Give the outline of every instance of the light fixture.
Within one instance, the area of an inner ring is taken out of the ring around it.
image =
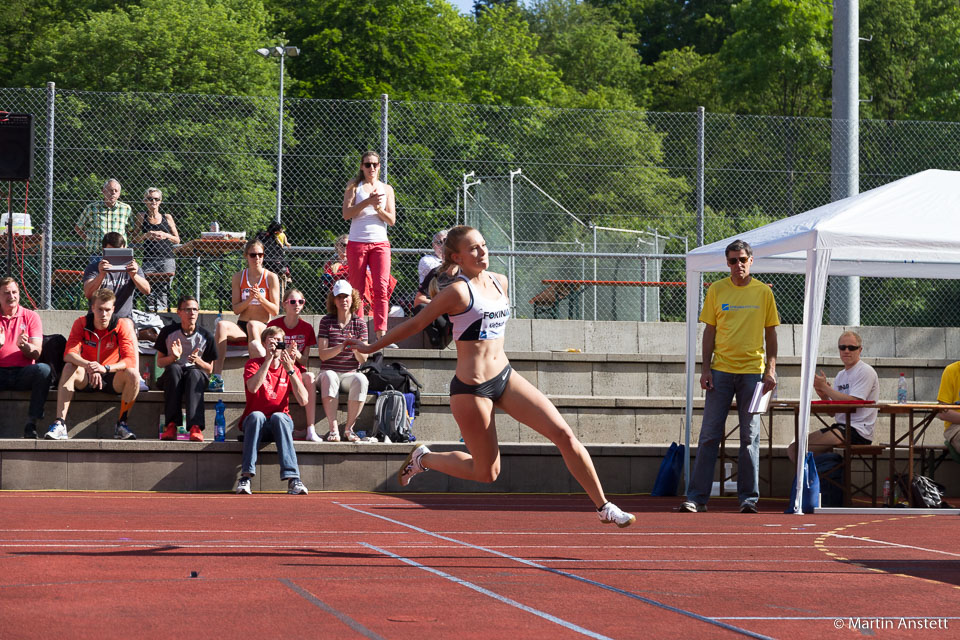
[[[288,45],[279,45],[277,46],[260,48],[255,51],[264,58],[275,57],[280,57],[279,103],[277,161],[277,167],[276,208],[275,219],[278,223],[281,219],[282,172],[283,121],[284,75],[284,61],[286,56],[296,57],[299,53],[299,48]]]

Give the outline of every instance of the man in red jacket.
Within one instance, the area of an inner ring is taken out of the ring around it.
[[[46,439],[66,440],[68,436],[65,420],[75,391],[97,391],[112,392],[121,395],[120,414],[113,433],[115,439],[136,439],[127,426],[127,413],[134,403],[139,392],[139,378],[135,362],[137,342],[130,322],[120,322],[113,316],[116,297],[113,291],[106,289],[99,289],[91,296],[91,311],[74,322],[68,338],[64,360],[65,364],[57,396],[57,418],[45,435]]]

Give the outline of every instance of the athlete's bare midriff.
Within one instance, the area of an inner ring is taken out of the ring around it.
[[[458,358],[455,373],[457,378],[462,382],[468,384],[479,384],[493,378],[500,373],[509,362],[504,351],[504,340],[499,338],[494,340],[456,341]]]

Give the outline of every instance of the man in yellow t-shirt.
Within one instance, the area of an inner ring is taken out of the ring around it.
[[[749,272],[753,259],[750,244],[737,239],[727,247],[725,252],[732,276],[713,283],[707,292],[699,320],[706,325],[703,336],[701,388],[705,390],[705,401],[697,456],[686,498],[680,507],[680,512],[703,512],[710,495],[720,443],[732,400],[736,396],[739,419],[740,446],[738,464],[738,495],[741,513],[756,513],[759,494],[759,416],[750,414],[748,408],[757,383],[763,380],[765,392],[776,388],[777,327],[779,319],[773,294],[770,287],[753,279]]]
[[[955,405],[960,404],[960,362],[954,362],[946,367],[942,375],[937,397],[938,403]],[[952,410],[947,410],[939,413],[937,417],[945,421],[945,427],[944,438],[945,444],[956,452],[960,453],[960,411]]]

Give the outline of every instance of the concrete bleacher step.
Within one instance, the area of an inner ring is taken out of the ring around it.
[[[92,440],[79,439],[63,441],[0,440],[0,490],[220,491],[232,492],[239,474],[243,443],[235,441],[194,443],[183,442]],[[564,493],[580,491],[555,447],[532,444],[501,444],[501,474],[495,482],[486,484],[456,479],[440,473],[424,473],[406,489],[400,488],[395,475],[413,444],[295,442],[301,478],[310,491],[523,492]],[[597,445],[588,448],[608,494],[649,492],[666,446]],[[281,480],[275,444],[261,445],[253,491],[285,491],[286,483]],[[461,442],[430,442],[433,451],[464,450]]]

